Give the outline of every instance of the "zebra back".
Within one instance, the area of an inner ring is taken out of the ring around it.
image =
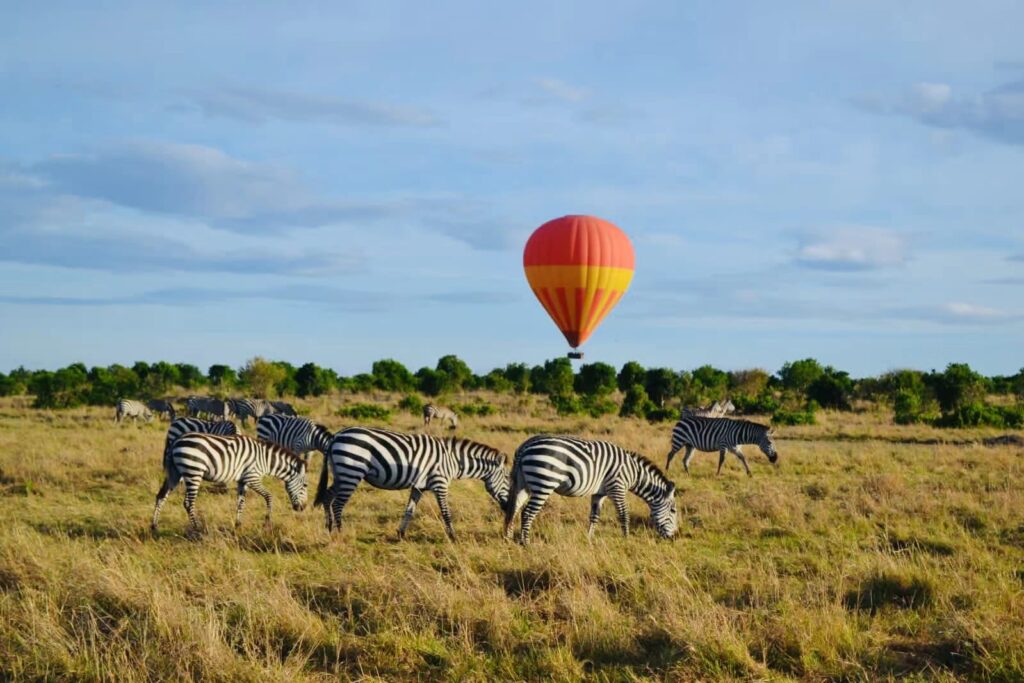
[[[300,453],[315,449],[327,456],[333,434],[328,428],[321,424],[315,423],[306,418],[292,417],[279,414],[263,415],[257,422],[257,436],[264,440],[279,444],[295,452]]]

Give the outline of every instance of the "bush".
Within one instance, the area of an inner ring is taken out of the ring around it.
[[[619,414],[623,417],[635,416],[636,417],[646,417],[649,411],[653,411],[656,407],[648,396],[646,391],[643,386],[636,384],[629,388],[623,401]]]
[[[549,401],[559,415],[575,415],[583,412],[583,403],[580,397],[575,394],[567,394],[563,395],[555,395],[549,396]]]
[[[401,410],[417,415],[421,415],[425,404],[419,396],[414,394],[408,394],[400,400],[397,407]]]
[[[766,391],[755,397],[736,396],[732,400],[738,413],[743,414],[774,414],[780,407],[779,403],[770,392]]]
[[[652,407],[646,411],[646,418],[652,422],[675,421],[679,419],[679,410],[672,408],[666,408]]]
[[[1024,406],[991,406],[977,401],[963,406],[954,411],[946,413],[934,421],[935,426],[956,428],[986,426],[1002,428],[1019,428],[1024,426]]]
[[[902,425],[919,423],[923,419],[921,403],[921,398],[916,392],[910,389],[899,389],[896,393],[894,401],[894,407],[895,411],[894,422]]]
[[[389,422],[391,418],[391,410],[381,405],[364,403],[357,403],[342,408],[337,411],[337,414],[342,417],[349,417],[358,420],[377,420],[385,422]]]
[[[618,405],[610,398],[603,396],[568,394],[567,395],[553,396],[549,397],[549,401],[559,415],[571,415],[586,414],[596,418],[604,415],[613,414],[618,410]]]
[[[803,409],[792,409],[780,408],[773,413],[772,418],[772,424],[792,426],[799,425],[812,425],[816,423],[816,417],[817,405],[812,401],[807,404]]]
[[[496,409],[492,404],[482,401],[478,401],[474,403],[461,404],[455,407],[456,412],[461,415],[470,416],[488,416],[497,413]]]

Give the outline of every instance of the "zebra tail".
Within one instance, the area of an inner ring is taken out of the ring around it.
[[[510,474],[509,491],[503,508],[505,512],[505,522],[507,527],[512,523],[515,511],[515,503],[520,487],[519,476],[520,472],[519,467],[519,459],[517,458],[514,463]]]
[[[321,473],[314,502],[314,507],[320,507],[326,505],[328,494],[329,463],[330,459],[329,454],[324,454],[323,459]],[[331,451],[328,448],[328,453]]]

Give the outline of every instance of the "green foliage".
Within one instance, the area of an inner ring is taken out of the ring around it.
[[[402,398],[397,405],[398,409],[417,415],[421,415],[425,404],[423,400],[416,394],[408,394]]]
[[[513,391],[520,394],[525,393],[530,390],[530,368],[524,363],[509,363],[504,370],[504,377],[511,383]]]
[[[574,381],[574,375],[572,365],[568,358],[563,357],[546,361],[543,366],[535,366],[531,371],[530,378],[531,392],[552,395],[567,395],[573,393]]]
[[[420,391],[429,396],[438,396],[451,390],[452,386],[447,373],[424,367],[419,370],[415,375]]]
[[[457,414],[465,416],[488,416],[497,413],[496,407],[491,404],[481,400],[471,403],[460,404],[454,408]]]
[[[660,408],[652,405],[653,406],[648,409],[645,416],[648,421],[655,422],[675,421],[679,419],[679,411],[673,408],[663,407]]]
[[[642,365],[635,361],[629,361],[623,365],[617,376],[617,384],[620,391],[626,392],[635,385],[643,385],[645,378],[645,370]]]
[[[815,402],[809,401],[802,409],[782,408],[777,409],[772,416],[772,423],[779,425],[812,425],[816,423],[816,413],[818,406]]]
[[[274,391],[278,396],[293,395],[297,395],[298,385],[296,378],[297,370],[292,364],[285,361],[273,361],[273,364],[279,368],[284,373],[282,378],[274,383]]]
[[[897,391],[894,401],[894,422],[898,424],[915,424],[923,420],[922,407],[922,402],[919,394],[908,388],[904,388]]]
[[[93,367],[88,374],[89,387],[88,402],[93,405],[114,405],[120,398],[140,396],[140,381],[134,371],[126,367],[115,364],[107,368],[99,367]]]
[[[504,371],[500,369],[494,369],[482,378],[481,383],[483,387],[489,390],[501,393],[507,393],[513,391],[513,384],[505,375]]]
[[[837,371],[830,367],[806,388],[806,397],[816,402],[822,407],[840,410],[851,410],[850,398],[853,391],[853,383],[848,374],[849,373]]]
[[[728,373],[708,365],[703,365],[693,371],[691,375],[692,381],[702,397],[709,398],[713,400],[721,399],[725,397],[729,384],[729,377]],[[652,393],[652,399],[655,399]]]
[[[261,398],[267,398],[271,396],[277,384],[286,378],[287,374],[286,370],[277,364],[268,361],[261,357],[256,357],[249,360],[239,373],[239,379],[253,396]]]
[[[451,390],[458,390],[464,388],[472,388],[474,376],[469,366],[455,355],[446,355],[439,359],[436,367],[436,371],[445,374],[447,378],[447,384]]]
[[[643,386],[638,383],[628,388],[618,415],[625,417],[646,417],[648,412],[656,408]]]
[[[574,380],[574,386],[577,393],[588,395],[602,396],[612,393],[617,387],[617,375],[614,367],[605,363],[597,362],[598,363],[585,364],[581,366]]]
[[[356,403],[342,408],[337,411],[338,416],[347,417],[358,420],[374,420],[386,422],[390,422],[391,416],[391,410],[383,406],[377,404],[363,403]]]
[[[373,375],[366,373],[361,373],[347,379],[346,388],[352,392],[361,393],[368,393],[373,389],[374,385]]]
[[[178,385],[186,389],[195,389],[206,384],[206,378],[198,367],[191,364],[179,363],[175,365],[177,370],[178,378]]]
[[[295,372],[296,395],[300,397],[320,396],[329,392],[334,384],[335,380],[333,371],[322,368],[313,363],[306,363]]]
[[[69,408],[84,405],[87,401],[89,390],[88,374],[84,365],[80,363],[76,363],[55,372],[42,371],[34,374],[30,389],[35,396],[34,407],[39,408]]]
[[[658,407],[663,407],[666,400],[675,395],[679,388],[679,379],[676,373],[668,368],[653,368],[646,371],[644,377],[644,388],[650,400]]]
[[[28,390],[29,384],[32,378],[32,372],[27,370],[22,366],[17,369],[12,371],[6,376],[0,374],[0,396],[13,396],[25,394]]]
[[[785,363],[778,373],[782,386],[787,389],[803,392],[816,380],[826,372],[817,360],[809,358],[797,361]]]
[[[958,363],[950,363],[942,374],[935,374],[930,377],[936,397],[943,415],[954,413],[967,406],[982,402],[984,397],[983,377],[972,370],[968,364]]]
[[[221,391],[226,391],[234,387],[238,384],[238,377],[234,369],[226,365],[216,364],[209,367],[207,376],[210,386]]]
[[[582,395],[574,394],[553,395],[549,397],[549,401],[559,415],[588,415],[595,418],[610,414],[614,414],[619,407],[610,397],[597,395]]]
[[[371,373],[374,379],[374,385],[378,388],[386,391],[407,392],[415,389],[416,381],[411,372],[401,363],[392,359],[383,359],[373,363]]]
[[[737,397],[751,398],[759,396],[767,389],[769,380],[769,373],[759,368],[728,372],[728,384],[729,392],[735,405]]]
[[[761,393],[753,397],[749,397],[742,394],[738,394],[732,399],[737,411],[742,414],[774,414],[780,407],[779,402],[766,387]]]
[[[969,427],[988,426],[1002,428],[1019,428],[1024,427],[1024,406],[993,406],[978,402],[961,405],[956,410],[945,413],[934,422],[935,426],[960,428]]]

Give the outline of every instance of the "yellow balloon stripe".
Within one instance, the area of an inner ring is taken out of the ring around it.
[[[604,266],[575,265],[571,266],[526,266],[526,274],[531,287],[542,304],[573,346],[582,344],[615,305],[628,288],[633,274],[632,269]]]

